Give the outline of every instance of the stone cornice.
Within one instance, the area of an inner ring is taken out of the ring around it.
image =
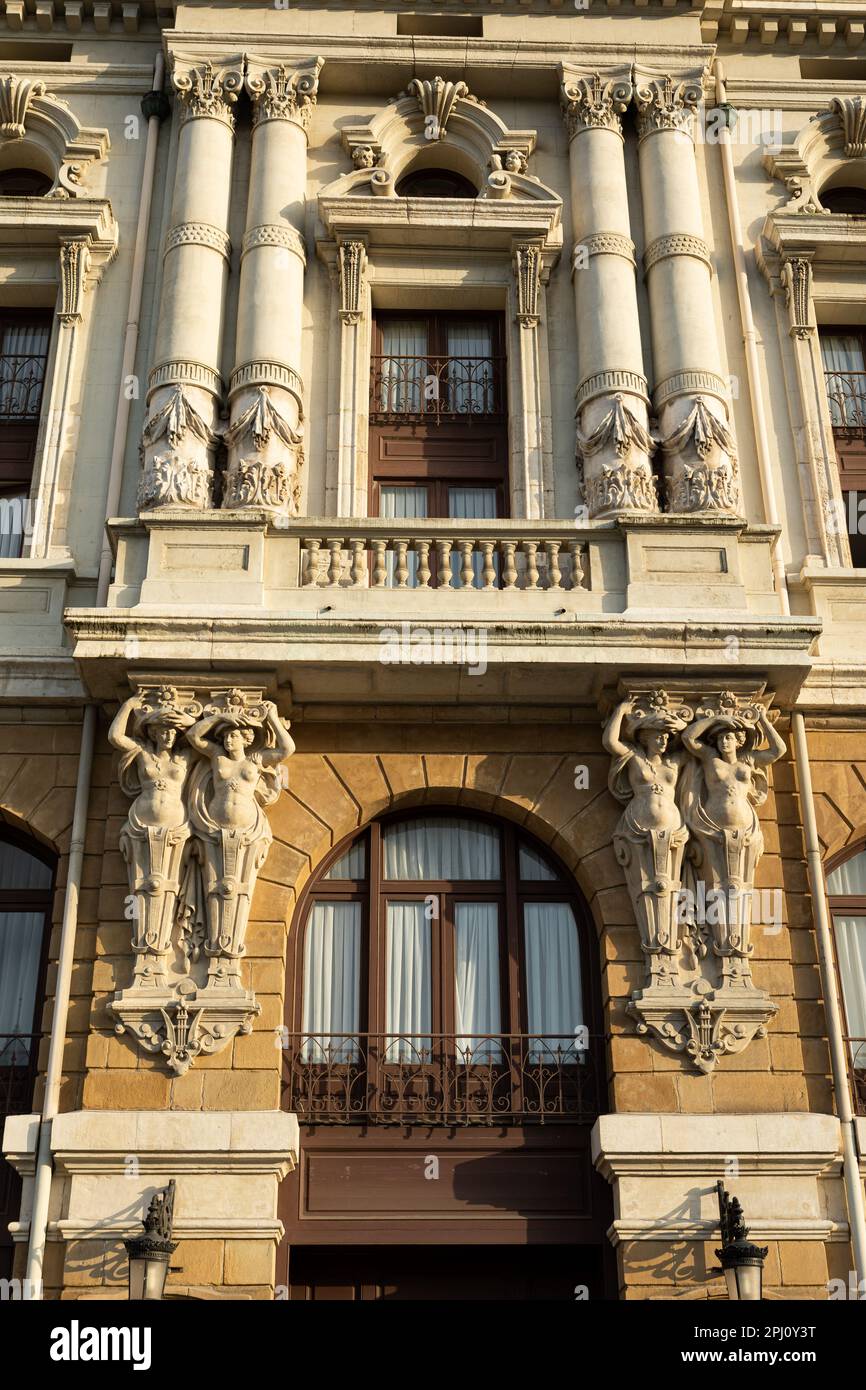
[[[511,253],[513,240],[538,240],[557,253],[561,245],[561,201],[556,195],[542,198],[477,199],[473,200],[392,198],[355,195],[332,197],[319,197],[320,216],[330,234],[341,240],[364,239],[371,253],[376,247],[405,247],[405,229],[413,228],[416,248],[429,247],[431,256],[438,250],[470,245],[474,251],[495,250]]]

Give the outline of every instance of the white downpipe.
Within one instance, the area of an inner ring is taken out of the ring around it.
[[[36,1164],[26,1274],[32,1297],[43,1298],[42,1279],[53,1171],[51,1128],[59,1106],[79,904],[96,725],[96,704],[87,704],[83,715],[69,859],[58,962],[58,970]],[[160,117],[157,113],[148,119],[144,163],[129,295],[117,413],[106,498],[105,521],[115,514],[118,506],[130,407],[123,385],[133,370],[137,348],[147,241],[155,173]],[[105,607],[110,582],[112,550],[104,532],[96,594],[96,607]],[[155,59],[153,90],[161,93],[164,79],[164,57],[160,51]]]
[[[742,241],[732,148],[729,129],[725,125],[720,128],[720,143],[728,219],[746,363],[746,369],[765,515],[768,524],[779,527],[779,516],[759,368],[756,332],[751,308],[745,250]],[[781,533],[773,540],[772,561],[775,588],[784,615],[791,613],[781,543]],[[714,65],[717,104],[721,105],[726,100],[722,63],[717,59]]]
[[[803,817],[809,880],[814,909],[819,958],[837,1109],[842,1132],[843,1177],[857,1282],[866,1279],[866,1214],[863,1185],[860,1175],[855,1126],[851,1097],[830,919],[814,803],[805,722],[802,712],[792,711],[792,725],[797,773]]]
[[[866,1279],[866,1214],[863,1185],[861,1181],[831,926],[815,810],[805,720],[802,711],[793,710],[791,716],[794,756],[801,801],[809,883],[813,903],[834,1088],[842,1136],[842,1171],[857,1281]],[[766,521],[772,525],[779,526],[778,510],[760,380],[756,333],[751,308],[729,129],[725,125],[719,133],[728,217],[734,262],[749,389]],[[779,536],[773,548],[774,583],[785,615],[790,613],[789,595]],[[717,104],[725,102],[724,71],[718,59],[714,65]]]

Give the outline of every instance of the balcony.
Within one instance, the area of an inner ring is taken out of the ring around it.
[[[836,437],[844,442],[866,439],[866,373],[856,372],[825,372],[825,383],[832,427]]]
[[[505,358],[489,356],[373,356],[371,363],[370,404],[370,423],[421,423],[433,425],[448,422],[466,424],[478,419],[489,421],[505,416]]]
[[[442,1034],[413,1037],[404,1034],[362,1033],[347,1035],[297,1033],[286,1035],[283,1074],[284,1106],[306,1125],[393,1125],[494,1126],[593,1123],[604,1104],[601,1038],[566,1035],[495,1034],[463,1038]]]

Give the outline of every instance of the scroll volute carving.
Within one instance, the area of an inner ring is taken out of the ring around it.
[[[755,873],[765,845],[756,809],[767,798],[767,767],[786,751],[761,702],[730,691],[687,695],[687,703],[657,688],[630,696],[616,704],[606,723],[602,742],[612,758],[609,789],[626,805],[614,836],[614,850],[623,869],[638,924],[646,967],[645,985],[634,993],[629,1006],[641,1033],[651,1032],[672,1050],[685,1052],[703,1072],[710,1071],[721,1055],[739,1051],[764,1031],[777,1006],[751,980],[752,928],[757,923],[778,931],[781,904],[773,902],[765,912],[764,896],[755,894]]]
[[[118,1018],[117,1031],[131,1033],[145,1051],[164,1054],[171,1069],[181,1075],[200,1052],[216,1052],[239,1032],[249,1032],[259,1008],[252,993],[243,986],[240,970],[253,891],[273,838],[263,809],[277,800],[282,787],[281,765],[294,749],[288,726],[258,690],[238,688],[204,693],[179,686],[142,686],[122,704],[108,735],[120,754],[119,783],[132,802],[118,841],[130,876],[127,906],[134,960],[132,985],[116,995],[112,1006]]]

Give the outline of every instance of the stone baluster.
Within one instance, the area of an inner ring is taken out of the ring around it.
[[[518,574],[515,561],[516,541],[504,540],[500,544],[503,561],[502,586],[507,589],[515,588],[517,584]]]
[[[416,585],[420,588],[429,588],[431,579],[430,560],[429,560],[431,544],[430,539],[415,539],[414,546],[417,559]]]
[[[537,589],[539,585],[539,574],[537,560],[538,542],[531,540],[523,540],[522,545],[522,551],[526,559],[525,574],[525,589]]]
[[[303,415],[303,386],[300,374],[305,248],[303,239],[307,155],[307,130],[316,100],[321,58],[287,66],[248,56],[245,85],[254,109],[249,193],[241,262],[236,341],[236,364],[230,383],[230,426],[227,434],[228,462],[222,506],[230,510],[263,509],[276,516],[298,515],[301,486]]]
[[[559,561],[561,542],[557,540],[546,540],[544,544],[547,562],[548,589],[562,589],[561,581],[562,577]]]
[[[632,88],[627,72],[583,73],[567,64],[562,67],[561,101],[569,138],[571,204],[574,228],[573,279],[577,319],[578,384],[576,389],[578,466],[581,470],[583,494],[590,518],[658,510],[651,464],[653,444],[648,427],[648,389],[643,365],[635,272],[635,249],[631,236],[621,116],[630,101]]]
[[[409,570],[407,551],[409,542],[405,539],[396,539],[393,543],[395,554],[395,588],[408,588]]]
[[[494,560],[495,542],[491,540],[485,540],[480,543],[483,557],[482,570],[482,586],[484,590],[492,590],[496,588],[496,568]]]
[[[566,545],[571,557],[571,589],[582,589],[586,587],[584,570],[583,566],[585,551],[582,541],[572,540]]]
[[[333,538],[328,539],[329,559],[327,573],[327,584],[331,586],[338,586],[341,582],[343,571],[343,539]]]
[[[139,487],[139,509],[180,506],[201,510],[211,507],[214,460],[223,384],[219,372],[231,247],[228,234],[234,130],[233,108],[243,84],[243,57],[213,63],[174,55],[171,79],[179,110],[180,126],[170,228],[164,250],[163,276],[154,365],[148,377],[147,414],[142,436],[143,470]]]
[[[474,587],[475,574],[473,560],[475,541],[471,539],[461,539],[459,543],[460,559],[460,588],[467,589]]]
[[[453,587],[451,581],[451,555],[453,543],[451,539],[438,538],[436,542],[437,552],[437,589],[449,590]]]
[[[351,554],[350,571],[350,578],[352,587],[365,587],[367,582],[367,570],[366,543],[364,538],[351,538],[350,543]]]
[[[704,234],[692,128],[694,115],[702,96],[700,74],[676,76],[637,72],[635,90],[638,119],[640,176],[646,244],[644,259],[651,315],[655,384],[653,402],[659,423],[668,509],[675,512],[739,513],[740,505],[736,453],[729,420],[727,386],[721,375],[711,282],[712,266]]]
[[[320,556],[321,540],[316,538],[309,538],[304,541],[306,560],[304,574],[303,587],[315,587],[319,584],[320,564]]]
[[[386,587],[387,579],[387,540],[377,538],[372,540],[371,545],[373,553],[373,588]]]

